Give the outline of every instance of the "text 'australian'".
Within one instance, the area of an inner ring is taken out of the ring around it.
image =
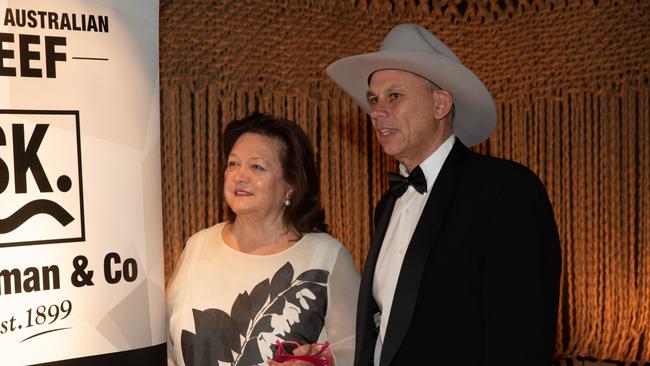
[[[39,28],[43,29],[77,31],[91,32],[108,33],[109,29],[109,25],[108,16],[87,14],[63,13],[29,9],[18,9],[6,8],[2,24],[5,26],[20,27]]]

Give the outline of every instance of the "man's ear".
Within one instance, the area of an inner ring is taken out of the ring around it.
[[[433,90],[434,106],[434,115],[436,119],[441,120],[447,116],[451,112],[453,104],[453,98],[449,91],[445,90]]]

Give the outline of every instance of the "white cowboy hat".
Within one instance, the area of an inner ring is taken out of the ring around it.
[[[464,66],[454,53],[435,36],[424,28],[416,24],[401,24],[393,28],[386,36],[379,51],[371,53],[347,57],[334,62],[326,68],[326,73],[369,114],[370,108],[366,96],[370,76],[377,70],[388,69],[396,69],[410,72],[429,80],[452,94],[455,107],[455,115],[453,124],[454,134],[467,146],[476,145],[488,138],[496,126],[496,106],[487,88],[473,72]]]

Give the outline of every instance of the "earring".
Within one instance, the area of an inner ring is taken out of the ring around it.
[[[291,204],[291,199],[288,195],[287,198],[286,196],[283,202],[284,206],[289,207]]]

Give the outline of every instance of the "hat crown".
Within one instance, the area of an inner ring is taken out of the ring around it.
[[[416,24],[401,24],[394,27],[385,37],[379,51],[411,51],[432,53],[433,52],[450,59],[460,64],[462,64],[458,57],[441,41],[433,34],[424,28]]]

